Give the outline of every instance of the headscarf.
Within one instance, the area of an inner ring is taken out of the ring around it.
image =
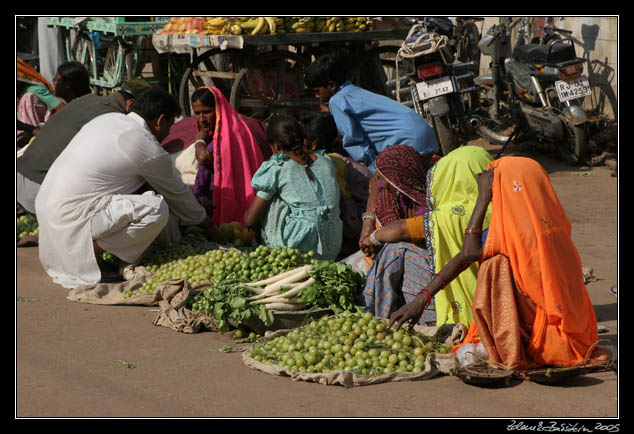
[[[433,270],[437,273],[456,255],[461,251],[465,232],[472,214],[478,194],[477,174],[485,170],[493,158],[486,150],[478,146],[461,146],[440,159],[436,165],[431,168],[428,174],[427,195],[427,206],[429,210],[425,215],[425,234],[427,246],[431,253]],[[472,303],[477,280],[478,264],[474,263],[466,270],[435,295],[437,318],[437,325],[448,323],[462,323],[469,327],[473,320]],[[489,226],[490,206],[485,218],[484,227]]]
[[[252,176],[271,153],[270,149],[262,142],[263,126],[258,126],[262,131],[257,130],[256,121],[239,114],[231,105],[219,89],[210,86],[206,87],[215,97],[216,124],[213,133],[212,149],[213,170],[204,166],[199,166],[199,171],[194,188],[194,194],[201,195],[208,192],[212,183],[212,200],[216,207],[212,219],[216,225],[237,221],[244,224],[244,214],[250,205],[255,196],[256,192],[251,185]]]
[[[376,170],[399,192],[398,197],[393,196],[385,187],[379,190],[375,207],[375,215],[380,224],[384,226],[395,220],[407,218],[407,201],[419,206],[419,214],[425,211],[426,195],[426,176],[428,168],[427,160],[416,151],[413,147],[406,145],[393,145],[380,152],[375,161]]]
[[[494,171],[491,221],[482,260],[501,254],[509,258],[514,278],[520,290],[530,297],[537,307],[532,335],[526,353],[537,363],[547,365],[570,366],[584,361],[587,351],[598,339],[595,312],[584,284],[581,261],[571,238],[571,225],[544,169],[534,160],[522,157],[504,157],[489,164]]]
[[[55,93],[53,88],[51,84],[40,74],[21,58],[17,57],[17,80],[20,81],[31,84],[39,85],[43,85],[47,87],[51,94]]]

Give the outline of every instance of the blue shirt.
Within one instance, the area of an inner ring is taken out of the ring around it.
[[[433,130],[426,120],[421,117],[414,111],[402,104],[385,96],[374,93],[354,85],[349,82],[344,82],[329,100],[329,110],[333,116],[338,129],[342,137],[343,147],[354,160],[365,164],[370,170],[375,171],[374,160],[381,151],[392,145],[399,144],[412,146],[421,154],[432,153],[438,149],[437,141]]]

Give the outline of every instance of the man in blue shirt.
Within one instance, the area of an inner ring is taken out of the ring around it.
[[[332,114],[342,138],[343,147],[354,160],[364,164],[373,172],[375,171],[374,160],[380,152],[391,145],[400,144],[412,146],[422,155],[436,152],[438,146],[434,131],[426,120],[409,108],[390,98],[366,90],[352,84],[347,80],[344,65],[339,59],[339,53],[329,53],[319,58],[308,67],[305,74],[305,82],[308,87],[313,88],[323,110],[328,110]]]

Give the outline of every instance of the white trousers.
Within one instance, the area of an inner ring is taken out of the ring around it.
[[[140,195],[114,195],[105,209],[94,214],[91,221],[92,239],[96,241],[100,247],[128,263],[134,263],[144,252],[167,225],[169,217],[169,210],[167,204],[161,195],[157,195],[152,191],[148,191]]]
[[[35,200],[40,187],[40,185],[28,179],[16,171],[16,202],[29,213],[35,214]]]

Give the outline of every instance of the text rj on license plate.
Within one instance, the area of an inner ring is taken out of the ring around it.
[[[555,87],[557,91],[560,101],[566,101],[583,97],[591,94],[591,89],[588,80],[585,76],[580,76],[569,81],[562,81],[562,80],[555,82]]]
[[[435,79],[421,82],[416,84],[416,85],[420,100],[424,100],[449,93],[454,92],[452,81],[450,77],[446,76]]]

